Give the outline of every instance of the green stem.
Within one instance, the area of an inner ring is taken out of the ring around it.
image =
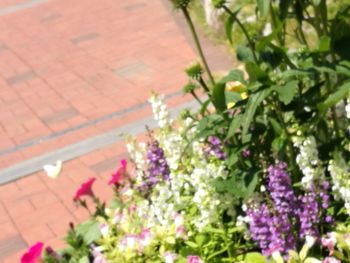
[[[231,251],[229,242],[227,236],[227,232],[222,223],[221,226],[221,227],[224,232],[224,237],[223,235],[225,245],[227,249],[227,251],[229,258],[229,262],[233,262],[233,256]]]
[[[319,38],[323,36],[329,35],[328,24],[327,9],[327,5],[325,1],[326,0],[322,0],[319,6],[314,5],[315,14],[315,18],[322,26],[319,31],[318,34]],[[340,134],[340,132],[338,120],[336,113],[336,109],[333,105],[331,108],[332,119],[333,121],[333,126],[337,137],[339,138]],[[332,87],[330,78],[329,73],[324,73],[325,81],[326,79],[326,85],[327,91],[330,95],[331,93],[333,88]],[[333,63],[335,63],[335,55],[333,51],[331,52]],[[324,56],[322,58],[324,64],[326,61],[326,57]]]
[[[205,68],[212,85],[215,85],[215,82],[203,52],[198,36],[191,18],[187,8],[183,7],[185,8],[181,8],[181,9],[190,28],[191,33],[195,42],[195,44]]]
[[[223,6],[223,8],[229,15],[233,17],[233,18],[241,29],[247,40],[253,54],[254,59],[257,64],[258,62],[258,60],[255,53],[255,47],[252,40],[251,39],[249,35],[249,34],[244,26],[237,17],[230,9],[225,6]]]
[[[277,117],[281,125],[285,135],[287,139],[287,144],[288,150],[287,150],[291,165],[292,165],[292,169],[295,175],[295,176],[299,177],[299,175],[300,175],[298,166],[296,162],[296,154],[293,145],[291,137],[289,133],[286,125],[283,118],[279,104],[278,103],[280,102],[276,102],[275,104],[276,112]]]
[[[198,97],[194,91],[189,92],[191,93],[191,94],[202,107],[203,103]]]
[[[270,2],[270,11],[271,21],[274,29],[278,28],[277,27],[277,21],[275,11],[273,7],[272,2]],[[277,34],[277,38],[281,46],[284,46],[285,44],[285,40],[279,31]]]
[[[207,93],[210,97],[210,93],[209,89],[204,80],[201,76],[198,81],[199,83]]]
[[[333,124],[333,125],[337,138],[340,138],[340,132],[338,120],[336,112],[336,108],[333,106],[332,105],[331,109]],[[330,94],[332,90],[330,78],[328,74],[329,73],[325,73],[326,83],[327,90],[329,94]]]

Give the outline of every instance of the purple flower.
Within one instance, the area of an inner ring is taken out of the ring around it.
[[[208,145],[206,151],[207,154],[210,154],[215,156],[219,159],[222,160],[226,159],[226,155],[224,151],[223,152],[223,147],[222,143],[218,137],[216,136],[209,136],[207,140],[208,141]]]
[[[256,210],[248,210],[248,215],[250,218],[250,230],[252,237],[259,245],[263,253],[268,256],[277,251],[285,255],[290,250],[296,249],[296,242],[293,233],[293,226],[295,219],[293,219],[297,205],[296,201],[297,199],[293,191],[290,177],[286,170],[287,166],[284,162],[272,165],[268,168],[268,189],[270,193],[271,200],[273,203],[273,207],[269,208],[265,203],[261,204]]]
[[[159,182],[163,180],[169,180],[170,170],[165,157],[163,149],[159,146],[159,141],[155,140],[150,144],[149,144],[147,152],[148,170],[148,176],[144,182],[143,182],[139,188],[140,191],[144,193],[147,192],[155,185]]]
[[[269,173],[268,182],[268,189],[270,193],[272,199],[274,203],[275,209],[277,211],[281,214],[290,215],[292,214],[296,207],[296,198],[293,191],[291,179],[288,173],[286,172],[287,164],[282,162],[273,166],[271,165],[268,169],[268,175]]]
[[[248,149],[244,149],[242,152],[242,156],[245,158],[249,158],[251,154],[251,151]]]
[[[319,237],[318,225],[320,221],[319,213],[320,207],[317,199],[317,195],[313,186],[309,192],[304,194],[304,195],[299,197],[300,203],[299,207],[298,212],[300,223],[300,230],[299,234],[300,238],[304,238],[308,235],[317,238]]]

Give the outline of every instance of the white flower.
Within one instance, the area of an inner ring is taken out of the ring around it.
[[[177,258],[177,254],[168,251],[164,253],[164,255],[165,263],[174,263]]]
[[[105,223],[104,223],[100,225],[100,231],[103,237],[107,237],[109,233],[109,225]]]
[[[293,138],[294,144],[295,147],[299,148],[299,153],[296,158],[297,163],[304,176],[301,181],[302,185],[305,189],[309,189],[314,181],[314,180],[324,178],[324,172],[320,162],[318,158],[318,152],[315,138],[312,136],[305,138],[301,137],[301,131],[297,131],[298,136]]]
[[[62,162],[63,161],[60,160],[56,161],[56,165],[52,165],[48,164],[49,165],[44,165],[43,168],[47,175],[48,176],[51,178],[56,179],[60,174],[62,170]]]

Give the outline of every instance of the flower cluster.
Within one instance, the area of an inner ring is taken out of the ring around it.
[[[142,183],[139,189],[143,192],[149,192],[151,188],[155,186],[159,182],[163,180],[169,180],[169,176],[170,172],[169,167],[162,148],[160,148],[158,140],[153,140],[148,147],[147,153],[148,175]]]
[[[286,172],[287,167],[286,163],[281,162],[268,168],[268,190],[270,194],[268,199],[272,202],[254,204],[248,209],[247,214],[249,218],[249,229],[253,240],[257,242],[264,255],[271,255],[277,251],[284,255],[290,250],[295,250],[297,238],[305,239],[308,237],[312,237],[316,239],[320,238],[319,227],[324,220],[328,223],[332,223],[332,218],[326,215],[324,219],[320,216],[324,214],[321,209],[328,210],[330,200],[328,193],[329,184],[326,180],[320,185],[313,185],[302,195],[296,196],[293,190],[290,175]]]
[[[305,138],[298,136],[294,138],[294,145],[299,149],[299,153],[296,158],[296,161],[300,168],[304,176],[301,181],[302,184],[305,189],[311,188],[315,180],[319,180],[324,178],[324,172],[322,167],[318,158],[318,152],[315,138],[312,136]]]
[[[268,189],[274,206],[271,210],[265,202],[254,209],[250,208],[247,213],[250,219],[250,227],[249,227],[252,237],[252,239],[258,242],[260,247],[265,255],[271,255],[276,251],[285,254],[291,249],[295,249],[296,245],[292,230],[292,223],[290,219],[294,215],[296,207],[296,198],[292,189],[291,180],[286,170],[287,165],[284,163],[279,163],[274,166],[270,166],[268,170],[269,175],[268,180]]]
[[[337,199],[341,198],[344,201],[347,212],[350,216],[350,193],[349,168],[342,156],[339,154],[335,153],[334,155],[334,159],[329,162],[328,169],[332,179],[332,189],[334,193],[334,197]]]
[[[164,103],[164,97],[157,94],[154,94],[150,97],[149,102],[150,102],[152,106],[152,110],[154,115],[154,119],[158,122],[158,126],[161,128],[163,128],[167,127],[171,125],[171,122],[169,118],[169,113],[165,104]]]
[[[307,236],[319,237],[319,233],[317,227],[320,221],[319,214],[320,209],[317,200],[317,195],[315,191],[311,189],[311,191],[307,193],[299,198],[300,200],[299,216],[300,222],[300,233],[299,231],[300,238],[304,238]]]
[[[215,156],[219,159],[222,160],[226,159],[226,155],[223,149],[223,147],[222,143],[218,137],[216,136],[209,136],[208,139],[208,144],[206,150],[207,154],[209,154]]]

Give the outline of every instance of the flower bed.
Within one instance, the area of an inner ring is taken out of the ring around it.
[[[193,95],[201,106],[200,112],[183,112],[176,121],[172,121],[161,96],[153,94],[150,101],[159,129],[148,133],[148,143],[141,143],[131,137],[127,138],[128,160],[121,160],[120,166],[108,182],[115,191],[115,196],[109,205],[102,203],[93,191],[94,177],[82,184],[72,199],[93,213],[86,223],[71,227],[66,239],[67,248],[57,252],[37,242],[22,258],[22,262],[35,262],[40,259],[49,263],[64,262],[236,262],[254,263],[267,262],[311,262],[350,262],[350,233],[349,128],[350,57],[342,49],[350,40],[350,4],[340,6],[335,2],[328,3],[324,0],[302,1],[297,0],[281,1],[257,0],[257,20],[271,24],[271,33],[258,28],[256,32],[248,32],[238,17],[240,9],[230,10],[223,0],[213,1],[214,5],[227,13],[226,30],[229,42],[233,42],[233,31],[240,29],[247,41],[237,48],[237,57],[245,65],[246,73],[236,69],[220,79],[214,78],[205,59],[188,11],[191,0],[172,0],[176,8],[182,11],[191,29],[201,58],[201,63],[195,63],[185,70],[190,80],[183,90]],[[92,200],[95,207],[88,207],[86,199]],[[200,88],[206,95],[205,99],[197,94]],[[51,168],[50,177],[55,177],[58,172]]]

